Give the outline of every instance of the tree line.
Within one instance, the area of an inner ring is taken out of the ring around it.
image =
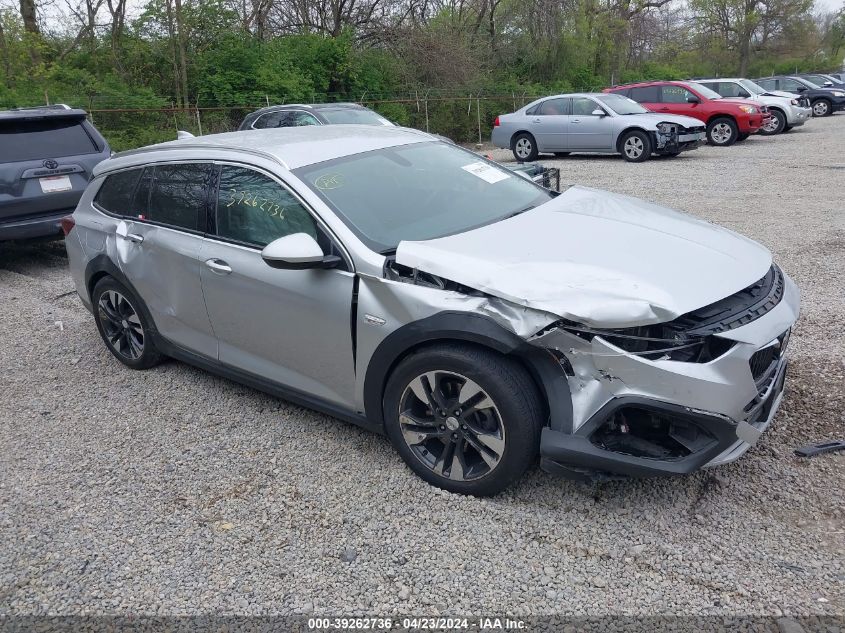
[[[135,5],[132,0],[0,0],[0,107],[31,105],[47,100],[72,102],[83,107],[244,106],[275,102],[353,99],[390,100],[391,96],[415,94],[535,94],[597,87],[640,79],[727,75],[753,76],[840,67],[845,53],[845,11],[822,11],[809,0],[147,0]],[[408,105],[386,103],[378,108],[400,120],[408,117]]]

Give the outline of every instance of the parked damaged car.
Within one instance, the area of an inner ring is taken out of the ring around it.
[[[129,367],[145,370],[167,355],[387,435],[410,469],[432,484],[457,493],[491,495],[517,480],[539,455],[545,470],[582,479],[681,474],[738,459],[769,425],[782,399],[789,335],[799,311],[799,291],[762,246],[731,231],[638,199],[577,186],[558,195],[474,153],[421,132],[391,127],[317,126],[254,133],[236,132],[171,142],[119,155],[101,164],[67,227],[66,241],[74,284],[112,355]]]
[[[737,99],[723,99],[721,95],[699,84],[692,82],[670,81],[653,81],[635,84],[631,84],[605,89],[607,93],[623,95],[641,104],[649,110],[660,113],[668,113],[696,118],[705,124],[708,144],[719,146],[727,146],[746,139],[766,125],[770,117],[767,106],[749,100]]]
[[[767,106],[771,116],[764,124],[760,131],[760,135],[773,135],[787,132],[797,126],[801,126],[812,117],[812,109],[809,101],[806,97],[785,92],[768,91],[749,79],[741,78],[715,78],[713,79],[699,79],[695,82],[716,92],[726,99],[749,99]]]
[[[513,113],[498,116],[495,120],[491,140],[498,147],[510,149],[517,161],[534,161],[540,153],[552,153],[558,156],[565,156],[573,152],[608,153],[620,153],[628,162],[644,162],[654,154],[676,156],[684,151],[697,148],[704,139],[705,128],[698,120],[687,117],[653,113],[631,100],[619,95],[595,94],[585,93],[553,96],[534,101]]]

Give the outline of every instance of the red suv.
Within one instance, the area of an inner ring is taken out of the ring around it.
[[[703,86],[691,82],[669,81],[656,81],[643,83],[631,84],[605,89],[604,92],[621,94],[628,97],[655,112],[688,116],[696,118],[705,123],[708,142],[713,145],[726,146],[745,139],[751,134],[758,132],[768,114],[767,108],[753,101],[738,99],[724,99],[717,93]]]

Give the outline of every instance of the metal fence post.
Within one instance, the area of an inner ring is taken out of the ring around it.
[[[424,96],[425,119],[426,125],[426,132],[429,132],[429,123],[428,100],[428,90]]]
[[[200,112],[198,105],[198,100],[195,107],[195,110],[197,122],[199,134],[201,137],[203,134],[202,125],[201,121]]]
[[[476,96],[477,114],[478,136],[478,142],[480,146],[482,143],[481,120],[480,113],[480,96],[478,95]]]

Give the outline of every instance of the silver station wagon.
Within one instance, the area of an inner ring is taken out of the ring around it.
[[[112,355],[130,368],[150,369],[167,355],[387,435],[408,466],[426,481],[456,493],[493,495],[519,478],[539,456],[545,470],[580,479],[678,474],[734,460],[751,446],[771,421],[782,398],[789,333],[798,313],[799,292],[764,247],[728,230],[637,199],[581,187],[553,193],[469,151],[417,131],[391,127],[317,126],[223,134],[181,140],[125,153],[101,163],[72,218],[63,224],[74,284]]]

